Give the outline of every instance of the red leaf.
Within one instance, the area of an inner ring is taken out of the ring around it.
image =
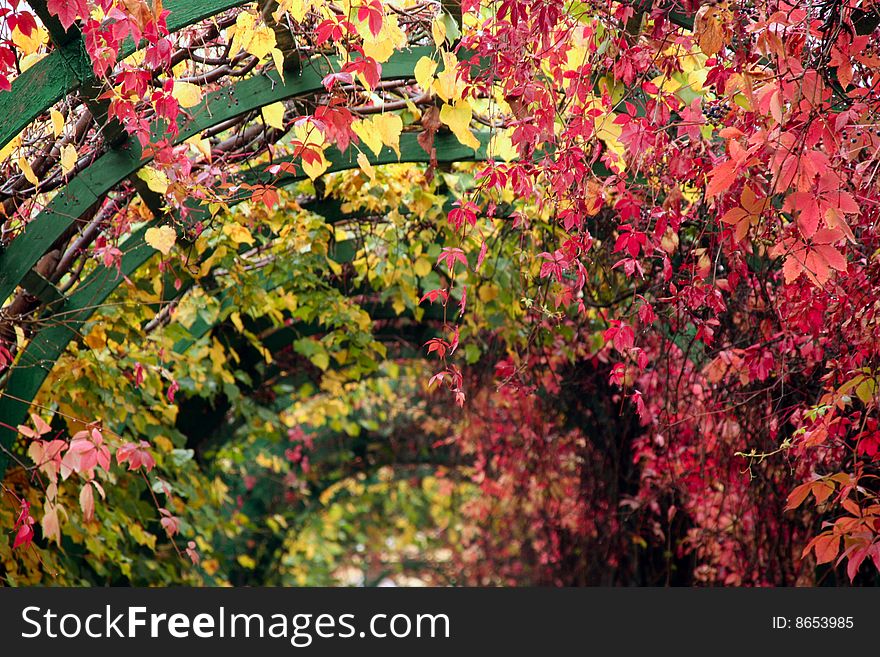
[[[48,0],[47,4],[47,8],[49,12],[57,17],[65,30],[69,29],[73,24],[77,18],[89,15],[88,8],[82,0]]]

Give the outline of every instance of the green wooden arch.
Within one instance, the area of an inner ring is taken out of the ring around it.
[[[9,376],[5,391],[0,392],[0,416],[6,424],[14,426],[25,421],[30,404],[51,371],[51,367],[77,335],[80,328],[91,317],[117,286],[155,254],[155,250],[144,242],[144,234],[152,222],[134,233],[126,240],[119,272],[102,267],[97,269],[65,300],[62,309],[50,316],[57,322],[38,331],[29,342]],[[384,147],[378,156],[367,154],[372,164],[379,165],[401,162],[430,162],[430,157],[417,141],[417,135],[408,133],[401,135],[400,160],[390,148]],[[453,135],[440,133],[435,140],[437,162],[473,161],[486,159],[485,146],[477,151],[461,145]],[[357,167],[354,153],[344,154],[335,149],[328,149],[327,155],[332,164],[328,172],[340,171]],[[0,427],[0,477],[8,464],[8,453],[17,435],[10,427]],[[304,179],[303,175],[284,174],[273,179],[276,185],[283,186]],[[256,180],[268,174],[257,173]],[[204,333],[211,328],[206,325]]]
[[[64,34],[57,22],[47,18],[48,12],[44,1],[33,0],[29,3],[47,26],[56,48],[16,78],[12,83],[10,91],[0,95],[0,116],[5,117],[0,124],[0,147],[4,146],[38,116],[81,86],[94,83],[92,66],[78,32],[72,30]],[[167,22],[169,32],[175,32],[195,23],[232,8],[247,4],[247,0],[168,0],[163,4],[169,11]],[[129,39],[123,45],[120,52],[120,60],[135,52],[136,45]]]
[[[50,202],[0,256],[0,299],[8,298],[38,260],[74,221],[120,183],[153,160],[151,156],[145,156],[137,139],[129,138],[124,145],[104,154],[61,189]],[[276,72],[249,78],[225,89],[208,94],[199,105],[179,121],[179,133],[174,143],[180,143],[206,129],[278,101],[317,92],[323,89],[321,81],[329,71],[316,62],[314,66],[307,67],[296,77],[289,74],[283,83]],[[434,49],[414,48],[393,58],[383,66],[382,76],[386,79],[412,78],[415,64],[423,56],[430,56]],[[164,132],[157,129],[153,137],[161,137]]]

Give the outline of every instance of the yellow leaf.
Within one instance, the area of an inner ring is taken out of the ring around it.
[[[312,0],[281,0],[279,3],[279,9],[275,12],[274,16],[277,21],[280,17],[285,10],[295,21],[302,22],[305,17],[307,12],[312,8]]]
[[[310,358],[311,362],[318,367],[323,371],[326,371],[329,366],[329,356],[326,351],[322,350],[314,354]]]
[[[460,98],[463,90],[463,84],[457,79],[457,65],[458,61],[456,57],[453,53],[443,52],[444,69],[437,77],[433,85],[433,89],[441,99],[448,102],[452,100]]]
[[[203,155],[206,160],[210,162],[212,158],[210,143],[207,139],[203,139],[200,135],[194,135],[184,142],[194,147]]]
[[[362,152],[357,155],[357,162],[362,171],[368,176],[371,182],[376,183],[376,176],[374,168],[365,154]]]
[[[625,149],[620,140],[622,132],[622,126],[614,122],[616,115],[611,111],[603,107],[600,100],[596,98],[589,98],[584,107],[584,114],[591,110],[601,110],[601,114],[596,112],[593,121],[595,135],[604,142],[608,150],[618,156],[617,168],[622,171],[626,168],[624,159]]]
[[[353,123],[351,127],[355,133],[373,152],[377,156],[381,153],[382,140],[378,133],[375,129],[371,121],[367,120],[360,120]]]
[[[282,102],[275,102],[262,108],[261,113],[266,124],[274,128],[280,129],[284,129],[284,120],[283,122],[285,108]]]
[[[495,299],[499,294],[500,291],[497,285],[491,284],[485,284],[479,288],[478,293],[479,298],[483,303],[488,303]]]
[[[430,273],[432,269],[432,265],[430,260],[426,257],[422,256],[417,259],[414,265],[414,271],[416,275],[422,277],[426,276]]]
[[[477,150],[480,146],[480,141],[474,136],[469,127],[472,116],[472,110],[470,104],[466,101],[459,101],[453,106],[444,104],[440,113],[440,120],[450,128],[461,144]]]
[[[4,162],[7,158],[12,152],[14,150],[19,147],[21,143],[22,137],[21,133],[20,133],[1,148],[0,149],[0,162]]]
[[[101,350],[107,343],[107,338],[105,329],[99,325],[88,334],[85,336],[84,341],[92,350]]]
[[[382,142],[394,150],[399,160],[400,156],[399,140],[403,127],[403,122],[399,115],[389,113],[377,115],[373,117],[373,124],[380,137]]]
[[[494,133],[489,143],[488,152],[490,157],[498,159],[499,158],[507,162],[514,161],[518,156],[518,150],[513,146],[511,138],[510,129],[506,129]]]
[[[863,377],[863,379],[856,388],[856,394],[861,401],[865,404],[869,404],[873,400],[876,395],[878,386],[877,380],[869,377]]]
[[[392,307],[396,314],[401,315],[405,311],[406,307],[404,300],[399,296],[395,296],[392,302]]]
[[[167,256],[170,252],[176,241],[176,233],[174,229],[169,226],[162,226],[148,228],[145,234],[145,241],[148,245]]]
[[[190,108],[199,104],[202,99],[202,89],[197,85],[191,83],[175,80],[173,84],[172,95],[178,102],[181,108]]]
[[[169,453],[174,449],[174,445],[172,441],[168,438],[164,436],[160,435],[152,439],[153,444],[157,446],[162,452]]]
[[[27,181],[36,186],[39,184],[39,180],[29,164],[25,158],[19,156],[18,161],[19,167],[22,171]]]
[[[310,179],[314,181],[328,169],[330,165],[330,161],[326,159],[326,158],[322,149],[320,155],[320,160],[316,161],[311,160],[307,161],[303,160],[302,164],[303,170]]]
[[[280,49],[276,48],[272,48],[271,52],[272,60],[282,82],[284,84],[284,58],[283,54]]]
[[[76,164],[78,156],[76,149],[72,144],[65,144],[61,151],[60,163],[62,168],[62,173],[67,174],[73,170]]]
[[[199,272],[199,278],[206,276],[211,270],[215,263],[218,262],[224,258],[227,252],[227,248],[225,246],[221,245],[201,264]]]
[[[233,324],[239,332],[244,332],[244,326],[239,312],[234,312],[230,314],[230,318]]]
[[[13,30],[11,36],[12,42],[26,55],[34,54],[37,49],[42,45],[47,36],[47,31],[40,27],[32,30],[30,36],[25,36],[19,29],[17,25]]]
[[[223,232],[227,235],[235,242],[239,244],[246,243],[250,245],[254,243],[254,239],[249,230],[240,224],[234,223],[230,223],[223,226]]]
[[[236,18],[236,24],[228,29],[231,41],[230,47],[229,58],[234,58],[242,48],[247,46],[253,38],[255,19],[251,13],[247,12],[241,12]]]
[[[60,135],[63,131],[65,122],[64,116],[57,109],[52,109],[50,113],[53,130],[53,135],[56,137]]]
[[[139,523],[129,523],[128,528],[129,534],[139,545],[143,545],[153,549],[156,543],[156,537],[155,535],[144,530],[144,529]]]
[[[433,75],[437,68],[438,63],[428,57],[422,56],[414,68],[414,76],[417,83],[420,88],[425,91],[430,91],[433,81]]]
[[[260,59],[270,54],[276,45],[276,38],[273,30],[267,26],[263,25],[255,29],[248,44],[245,45],[245,49],[251,54]]]
[[[374,42],[365,41],[363,45],[364,55],[372,58],[381,63],[387,62],[395,50],[395,45],[390,39],[387,39]]]
[[[146,182],[149,189],[159,194],[166,194],[169,183],[169,179],[164,172],[149,166],[145,166],[138,171],[137,176]]]
[[[431,25],[432,37],[436,47],[438,48],[446,41],[446,28],[443,22],[437,17],[435,17]]]
[[[253,570],[257,565],[255,560],[249,555],[242,554],[237,557],[238,563],[244,568],[249,570]]]
[[[364,40],[363,47],[365,56],[372,57],[381,63],[388,61],[395,50],[401,48],[406,45],[406,35],[400,28],[397,21],[397,16],[393,14],[386,14],[383,20],[382,27],[378,35],[374,36],[369,29],[367,22],[358,23],[357,30]]]

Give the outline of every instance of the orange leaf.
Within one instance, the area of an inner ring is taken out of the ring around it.
[[[812,486],[812,481],[798,486],[789,494],[785,510],[791,510],[800,506],[809,494]]]

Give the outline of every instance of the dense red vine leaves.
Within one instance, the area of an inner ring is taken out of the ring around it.
[[[197,375],[171,365],[185,337],[169,328],[153,350],[94,327],[82,344],[126,358],[125,389],[152,409],[175,409],[154,424],[187,424],[175,414],[199,397],[247,416],[266,433],[279,416],[298,437],[279,455],[254,458],[275,476],[284,470],[283,494],[267,493],[243,464],[232,526],[253,506],[277,523],[279,500],[297,510],[339,470],[320,462],[320,445],[289,427],[301,394],[257,381],[267,366],[319,378],[311,392],[352,394],[358,403],[329,405],[319,417],[340,435],[356,435],[347,413],[375,431],[371,408],[350,385],[404,358],[369,331],[401,330],[406,315],[431,329],[418,337],[425,390],[408,390],[412,408],[433,408],[432,448],[456,457],[434,471],[442,490],[478,490],[460,510],[452,558],[468,583],[702,583],[732,585],[812,584],[834,571],[855,582],[872,581],[880,567],[878,352],[880,149],[880,8],[869,0],[682,3],[520,1],[443,3],[285,1],[252,3],[173,35],[168,10],[157,0],[48,1],[46,8],[65,30],[81,33],[97,92],[60,103],[2,149],[10,184],[2,192],[4,244],[15,246],[57,190],[128,136],[151,159],[60,239],[42,277],[77,291],[81,271],[122,268],[126,237],[146,220],[145,242],[162,255],[150,281],[130,290],[180,290],[166,308],[124,324],[139,335],[215,313],[262,361],[249,372],[220,328],[200,348]],[[21,481],[3,487],[14,507],[12,548],[23,554],[39,541],[60,543],[73,481],[87,537],[117,491],[140,485],[175,553],[213,577],[220,567],[188,517],[191,506],[169,481],[199,442],[172,443],[159,429],[130,426],[117,435],[100,416],[61,421],[76,405],[49,398],[16,430],[33,465],[22,469],[41,495],[28,497]],[[271,103],[179,142],[181,127],[211,110],[208,94],[263,75],[285,84],[310,64],[332,60],[338,65],[321,69],[317,91]],[[48,32],[20,2],[1,10],[0,89],[53,49]],[[343,212],[365,209],[409,234],[358,225],[356,256],[343,264],[328,257],[345,230],[294,228],[307,195],[315,206],[335,195]],[[6,301],[0,329],[0,374],[19,367],[35,321],[53,318],[23,289]],[[250,322],[269,314],[276,329],[305,320],[346,327],[319,340],[304,332],[285,350],[269,353]],[[285,263],[317,257],[296,271],[299,288],[272,296],[243,275],[281,262],[270,246],[280,242]],[[386,176],[369,162],[384,152],[400,153],[410,132],[430,164]],[[438,165],[437,139],[450,136],[468,152],[489,154],[480,165]],[[386,80],[390,58],[414,46],[430,50],[404,79]],[[206,298],[237,264],[240,284],[217,309]],[[291,196],[272,181],[300,173],[311,181]],[[360,169],[351,179],[325,173],[345,158]],[[392,325],[362,310],[388,302],[394,310]],[[235,177],[247,169],[271,176],[255,183]],[[248,443],[220,464],[246,462]],[[119,61],[127,38],[141,49]],[[229,206],[251,201],[239,216]]]
[[[558,222],[558,249],[538,254],[542,276],[567,289],[564,295],[549,289],[552,308],[590,318],[590,305],[573,299],[596,297],[596,268],[623,269],[632,302],[611,305],[603,337],[613,350],[611,378],[646,428],[634,442],[634,459],[641,469],[640,493],[627,503],[663,508],[656,496],[673,496],[659,523],[684,511],[692,525],[682,549],[696,551],[702,564],[697,578],[729,584],[786,582],[772,572],[770,545],[799,545],[778,501],[800,477],[810,480],[793,492],[787,510],[803,504],[805,487],[824,492],[812,501],[821,513],[823,531],[802,549],[820,564],[845,562],[851,579],[868,558],[880,567],[876,485],[877,333],[875,314],[880,95],[877,90],[876,16],[870,2],[825,3],[724,3],[695,7],[695,32],[683,33],[660,7],[646,14],[624,3],[611,6],[612,22],[583,20],[602,13],[600,6],[582,5],[582,15],[557,5],[505,2],[462,45],[493,61],[486,71],[465,67],[473,93],[486,93],[495,84],[513,112],[511,139],[521,157],[514,163],[489,165],[481,176],[487,190],[513,185],[518,195],[531,197]],[[617,144],[601,120],[616,109]]]

